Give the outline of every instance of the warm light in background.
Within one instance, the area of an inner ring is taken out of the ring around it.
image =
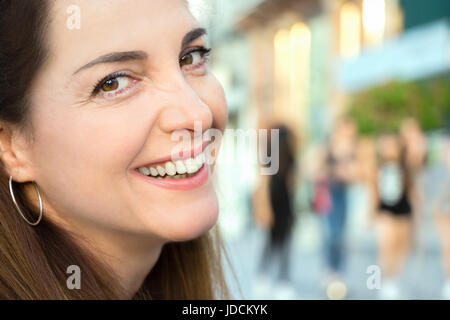
[[[363,0],[363,14],[362,12],[364,31],[364,39],[367,45],[371,46],[375,46],[382,43],[383,39],[386,21],[385,0]]]
[[[343,5],[340,12],[340,49],[341,55],[345,58],[351,58],[356,56],[359,54],[361,46],[361,15],[358,6],[350,2]]]
[[[290,75],[290,36],[288,30],[283,29],[278,31],[275,35],[274,40],[275,61],[274,62],[274,85],[274,111],[279,112],[284,109],[289,103],[290,87],[289,83]]]
[[[306,109],[308,94],[311,41],[311,32],[306,24],[300,22],[293,25],[290,30],[283,29],[277,32],[274,39],[275,59],[274,68],[275,81],[274,98],[274,116],[287,122],[297,126],[302,125],[302,119],[306,118]]]
[[[291,28],[290,32],[290,36],[291,48],[300,48],[307,49],[309,50],[311,39],[311,34],[309,29],[307,25],[303,23],[299,22],[295,24]]]
[[[290,118],[297,119],[296,124],[304,128],[304,124],[302,120],[307,118],[306,111],[308,96],[310,56],[311,44],[311,34],[310,30],[306,24],[300,22],[293,25],[290,31],[290,103],[289,108]]]

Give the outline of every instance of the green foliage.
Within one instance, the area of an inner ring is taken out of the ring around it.
[[[449,120],[450,116],[450,77],[446,76],[444,77],[430,79],[418,82],[391,82],[359,93],[354,96],[350,104],[349,110],[349,114],[356,122],[359,128],[360,133],[367,135],[376,134],[384,132],[397,132],[403,119],[410,117],[417,119],[421,126],[426,131],[444,127]]]

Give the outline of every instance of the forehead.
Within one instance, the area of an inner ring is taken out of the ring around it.
[[[68,1],[53,0],[50,15],[49,41],[50,51],[59,54],[57,58],[63,58],[62,54],[72,54],[70,64],[76,65],[103,54],[115,51],[127,51],[137,49],[144,50],[148,49],[148,54],[152,54],[152,48],[159,47],[180,46],[182,37],[198,24],[189,11],[187,4],[184,0],[77,0]]]

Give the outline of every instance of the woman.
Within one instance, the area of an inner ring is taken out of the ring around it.
[[[270,261],[272,256],[277,253],[281,255],[280,264],[280,268],[278,271],[278,280],[289,281],[289,253],[292,228],[294,221],[294,212],[292,206],[292,199],[295,187],[296,168],[295,163],[294,139],[293,134],[287,126],[283,125],[275,126],[270,130],[279,130],[279,169],[276,174],[268,176],[262,176],[267,179],[261,182],[266,184],[267,194],[257,196],[267,197],[271,219],[269,236],[261,263],[263,270]],[[264,200],[255,198],[256,202]]]
[[[179,133],[198,138],[210,128],[222,133],[227,122],[227,108],[222,88],[208,69],[205,30],[198,27],[184,0],[87,1],[23,0],[0,0],[0,144],[2,168],[0,182],[0,299],[202,299],[227,298],[227,292],[221,271],[219,247],[208,232],[216,223],[218,211],[216,195],[210,177],[214,164],[202,159],[207,149],[216,154],[219,142],[190,144],[179,153]],[[80,267],[81,288],[69,289],[66,272],[70,266]],[[195,130],[194,123],[201,123],[201,131]]]
[[[374,183],[377,207],[379,213],[377,219],[377,235],[379,258],[383,274],[383,282],[380,297],[384,299],[397,299],[400,295],[397,280],[399,274],[403,267],[409,252],[411,241],[413,207],[412,200],[414,197],[414,187],[411,172],[407,164],[407,156],[404,144],[399,136],[392,134],[386,134],[380,138],[378,148],[378,166],[376,182]]]
[[[347,288],[342,279],[345,268],[345,235],[348,211],[348,193],[349,187],[357,178],[358,171],[356,147],[357,143],[357,133],[356,126],[353,120],[347,117],[342,117],[337,123],[331,135],[326,157],[326,165],[324,170],[329,182],[330,203],[329,210],[324,216],[325,230],[325,239],[324,243],[325,247],[326,277],[324,282],[327,287],[327,294],[330,299],[344,299],[347,293]]]
[[[260,271],[259,282],[267,282],[269,275],[272,270],[271,267],[275,267],[275,273],[272,280],[279,282],[278,289],[280,297],[287,298],[295,298],[295,291],[292,286],[292,280],[290,274],[290,256],[292,247],[293,227],[295,220],[295,215],[293,205],[293,199],[298,169],[296,168],[295,156],[296,140],[294,134],[287,125],[281,124],[271,126],[270,131],[274,130],[278,130],[278,155],[273,155],[270,133],[267,140],[269,145],[267,149],[271,156],[278,156],[278,171],[272,175],[261,175],[259,184],[253,195],[253,213],[258,224],[268,229],[268,235],[264,250],[262,254],[258,271]],[[270,163],[265,166],[274,165]]]
[[[416,191],[414,198],[411,199],[412,203],[412,207],[414,212],[413,217],[414,221],[413,222],[415,233],[419,233],[419,229],[422,218],[422,210],[424,199],[424,189],[423,185],[424,181],[424,170],[427,160],[427,139],[418,122],[418,121],[413,118],[407,118],[401,122],[400,133],[401,138],[404,143],[405,155],[405,163],[410,174],[411,183]]]
[[[439,178],[433,180],[433,190],[438,192],[433,193],[433,202],[432,211],[434,220],[434,224],[438,234],[440,245],[441,261],[444,277],[442,288],[441,299],[450,300],[450,134],[449,136],[450,130],[447,129],[447,133],[444,137],[443,146],[443,155],[442,159],[437,167]]]

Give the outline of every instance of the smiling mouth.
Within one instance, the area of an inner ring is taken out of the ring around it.
[[[137,170],[140,174],[151,178],[160,179],[165,179],[169,178],[174,179],[183,179],[188,178],[193,176],[202,169],[206,161],[205,155],[203,152],[194,157],[181,160],[173,161],[167,161],[163,163],[156,164],[149,166],[139,167]]]

